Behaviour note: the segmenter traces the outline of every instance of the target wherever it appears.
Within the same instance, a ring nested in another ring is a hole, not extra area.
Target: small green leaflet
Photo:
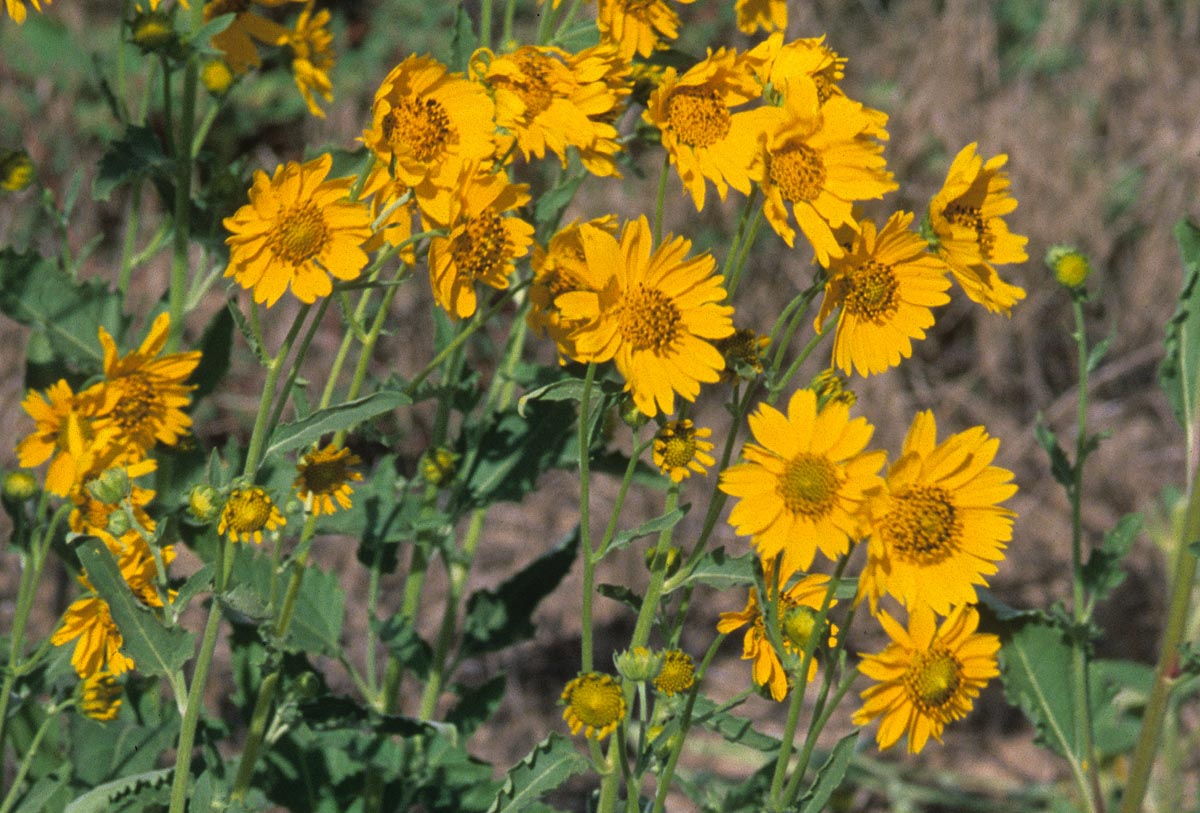
[[[522,813],[545,794],[557,787],[571,777],[589,770],[590,762],[578,752],[570,740],[556,733],[552,733],[541,742],[519,763],[510,770],[500,792],[486,813]]]

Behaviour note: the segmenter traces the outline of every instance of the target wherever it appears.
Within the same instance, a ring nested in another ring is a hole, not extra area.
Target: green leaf
[[[1105,759],[1133,750],[1141,729],[1142,712],[1151,693],[1154,679],[1154,668],[1150,665],[1121,660],[1099,660],[1090,664],[1090,687],[1092,694],[1094,741],[1099,757]]]
[[[264,455],[264,459],[272,459],[279,455],[308,446],[319,441],[323,436],[344,430],[350,430],[359,423],[396,409],[412,402],[404,393],[385,390],[342,404],[317,411],[299,421],[281,425],[272,433],[271,442]]]
[[[1142,516],[1138,514],[1127,514],[1121,518],[1113,529],[1106,533],[1102,544],[1093,550],[1082,570],[1082,577],[1085,588],[1099,601],[1105,598],[1124,581],[1126,575],[1122,567],[1123,560],[1132,547],[1142,526]]]
[[[854,752],[859,732],[855,731],[840,739],[832,749],[827,759],[818,770],[812,785],[799,801],[801,813],[822,813],[834,793],[842,783]]]
[[[1090,349],[1087,360],[1087,367],[1089,374],[1095,372],[1107,354],[1116,333],[1111,333],[1100,341]]]
[[[635,613],[640,611],[643,601],[643,597],[628,587],[621,585],[602,583],[597,586],[596,591],[602,596],[624,604],[632,609]]]
[[[1035,428],[1035,437],[1038,443],[1048,455],[1051,465],[1051,472],[1055,480],[1068,489],[1073,488],[1074,478],[1073,468],[1055,435],[1042,421],[1040,413]]]
[[[589,770],[590,762],[578,752],[570,740],[556,733],[551,733],[548,737],[535,746],[525,758],[510,770],[500,792],[486,813],[523,813],[545,794],[562,784],[571,777]]]
[[[398,614],[383,620],[371,619],[370,624],[372,628],[390,654],[395,657],[401,667],[414,673],[415,677],[423,680],[427,678],[432,660],[432,650],[428,643],[424,641],[413,627],[410,621]]]
[[[589,174],[581,170],[563,178],[556,186],[539,196],[535,209],[535,222],[542,234],[543,239],[548,240],[566,208],[574,198],[583,181]]]
[[[454,725],[462,737],[467,737],[493,716],[503,699],[507,677],[502,671],[478,687],[471,687],[456,683],[453,688],[460,700],[447,714],[446,721]]]
[[[453,34],[451,44],[451,64],[457,70],[466,71],[470,57],[479,46],[479,38],[474,30],[470,15],[464,6],[460,4],[456,6]]]
[[[234,323],[233,315],[228,308],[221,308],[214,315],[206,327],[200,342],[201,360],[191,375],[190,382],[196,386],[192,399],[197,400],[212,392],[228,371],[230,364]]]
[[[115,189],[138,178],[155,177],[165,180],[172,175],[174,162],[164,149],[154,130],[148,127],[131,125],[121,138],[111,143],[100,161],[91,193],[96,200],[107,201]]]
[[[777,738],[761,733],[756,730],[752,721],[739,717],[721,709],[717,704],[703,696],[697,696],[693,709],[692,724],[702,726],[721,735],[727,741],[760,751],[770,753],[776,752],[780,746],[780,742]],[[677,725],[674,721],[664,728],[664,734]]]
[[[370,707],[364,706],[347,697],[327,695],[300,703],[301,716],[306,726],[316,731],[347,729],[360,729],[382,734],[409,737],[438,732],[454,734],[444,723],[438,723],[400,715],[383,714]]]
[[[138,602],[126,583],[112,554],[100,539],[86,538],[75,547],[80,561],[87,572],[89,580],[108,604],[113,619],[122,635],[124,652],[133,659],[139,672],[151,676],[172,674],[192,657],[195,650],[194,635],[179,627],[165,627],[153,611]]]
[[[128,320],[122,314],[121,298],[95,279],[78,284],[52,261],[33,254],[19,254],[8,248],[0,251],[0,311],[22,324],[33,327],[44,333],[53,352],[66,360],[83,365],[88,373],[99,369],[102,355],[98,340],[98,327],[103,326],[114,336],[120,336]]]
[[[1037,619],[1019,622],[1008,629],[1003,636],[1000,657],[1002,679],[1006,695],[1013,704],[1021,708],[1037,729],[1038,739],[1059,754],[1079,760],[1079,749],[1076,740],[1072,683],[1072,654],[1062,630],[1040,615]]]
[[[75,799],[65,808],[64,813],[109,813],[120,806],[127,805],[134,797],[138,797],[140,803],[145,796],[144,804],[137,809],[148,809],[152,800],[160,797],[163,804],[168,801],[173,768],[163,768],[118,779],[93,788]]]
[[[577,527],[563,540],[494,590],[482,590],[473,594],[467,602],[461,656],[468,657],[501,649],[533,636],[535,630],[530,618],[540,601],[551,592],[566,575],[575,560],[580,540],[580,531]]]
[[[1176,223],[1174,232],[1183,259],[1183,283],[1174,314],[1166,327],[1165,347],[1166,354],[1159,368],[1159,384],[1166,394],[1177,419],[1186,431],[1192,431],[1196,424],[1197,388],[1200,380],[1200,287],[1200,229],[1185,218]]]
[[[605,549],[602,555],[625,548],[634,540],[669,530],[675,526],[687,514],[691,507],[690,503],[676,508],[669,512],[648,521],[634,528],[616,534]]]
[[[337,574],[308,564],[305,569],[285,647],[290,650],[324,654],[336,658],[341,650],[340,641],[345,612],[345,594],[340,585]]]
[[[43,776],[32,784],[22,797],[20,805],[16,807],[14,813],[43,813],[60,809],[66,800],[70,798],[72,792],[69,788],[71,781],[71,772],[68,766],[64,766],[65,770]]]
[[[751,585],[755,584],[754,569],[754,555],[748,553],[734,558],[727,554],[722,546],[703,555],[688,574],[681,579],[669,581],[667,592],[671,592],[687,585],[702,584],[721,590],[743,585]]]
[[[540,401],[566,401],[579,402],[582,398],[584,380],[570,377],[544,385],[530,391],[517,400],[517,414],[523,418],[527,417],[526,412],[530,404]]]
[[[535,488],[538,477],[553,465],[574,433],[576,411],[566,404],[534,402],[524,418],[514,410],[501,414],[477,441],[477,452],[469,470],[465,474],[468,507],[477,507],[500,501],[519,501]]]
[[[222,14],[213,18],[197,29],[186,34],[182,39],[184,43],[195,43],[202,48],[206,44],[215,36],[228,28],[237,16],[236,13],[231,12],[226,14]]]

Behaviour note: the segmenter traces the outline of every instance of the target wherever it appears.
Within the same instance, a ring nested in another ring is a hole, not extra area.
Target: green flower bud
[[[217,97],[223,96],[229,89],[233,82],[234,75],[227,63],[219,59],[206,61],[201,70],[200,78],[202,83],[209,93]]]
[[[2,494],[5,500],[15,503],[27,501],[37,495],[39,490],[37,480],[28,472],[20,470],[15,470],[4,473],[2,488]]]
[[[614,656],[614,663],[620,675],[626,679],[637,682],[652,680],[661,670],[663,659],[661,654],[653,652],[645,647],[636,647]]]
[[[648,418],[638,407],[631,394],[627,393],[622,398],[619,408],[619,415],[622,421],[631,428],[637,429],[647,424]]]
[[[221,510],[220,497],[216,489],[206,484],[200,484],[193,487],[188,498],[188,509],[191,516],[203,523],[208,523],[216,519]]]
[[[132,529],[132,522],[128,512],[122,509],[111,512],[109,516],[106,525],[106,530],[114,537],[119,539]]]
[[[86,487],[90,495],[101,503],[108,504],[115,504],[126,498],[130,493],[130,483],[128,475],[124,468],[113,468],[105,471],[93,480],[87,483]]]
[[[1063,245],[1057,245],[1050,248],[1045,259],[1046,264],[1053,272],[1057,281],[1065,287],[1072,289],[1082,286],[1090,274],[1092,269],[1086,256],[1071,246]]]
[[[165,53],[174,50],[177,45],[177,36],[170,16],[161,11],[149,11],[138,13],[130,24],[131,37],[133,41],[143,52],[150,53],[160,52]]]

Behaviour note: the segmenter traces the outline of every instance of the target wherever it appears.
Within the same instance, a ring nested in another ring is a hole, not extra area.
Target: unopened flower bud
[[[1057,245],[1050,248],[1045,259],[1047,265],[1053,272],[1057,281],[1064,286],[1072,289],[1082,286],[1091,272],[1091,266],[1086,256],[1071,246]]]
[[[662,665],[662,656],[644,647],[635,647],[614,656],[614,663],[620,675],[630,681],[641,682],[653,679],[660,672]]]
[[[451,482],[454,476],[459,455],[444,447],[439,447],[428,451],[422,461],[421,466],[422,475],[426,481],[432,485],[440,487],[444,486]]]
[[[192,488],[188,498],[188,511],[196,519],[205,523],[215,520],[221,509],[218,492],[213,487],[206,484],[198,484]]]
[[[131,39],[144,53],[164,52],[175,45],[177,39],[175,30],[170,16],[161,11],[149,11],[138,13],[130,24]]]
[[[90,495],[98,501],[105,504],[115,504],[126,498],[130,492],[130,483],[128,475],[124,468],[113,468],[105,471],[92,481],[88,482],[86,487]]]
[[[131,530],[132,524],[129,514],[126,510],[121,509],[112,512],[109,516],[106,525],[106,530],[114,537],[119,539]]]
[[[636,430],[647,423],[648,418],[638,407],[631,394],[626,393],[622,398],[619,408],[619,414],[622,421],[628,426]]]
[[[3,477],[2,494],[5,500],[15,503],[26,501],[37,495],[39,489],[36,479],[26,471],[14,470],[5,473]]]
[[[218,97],[223,96],[229,89],[232,84],[234,77],[233,73],[227,63],[219,59],[214,59],[204,63],[200,76],[202,83],[209,93]]]

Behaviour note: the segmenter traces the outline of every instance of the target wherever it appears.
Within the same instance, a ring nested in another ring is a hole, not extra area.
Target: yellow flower
[[[668,696],[673,696],[691,689],[695,681],[695,665],[691,656],[677,649],[664,652],[662,669],[653,682],[657,690]]]
[[[149,607],[160,608],[164,606],[163,598],[159,591],[159,581],[158,564],[146,540],[139,535],[128,538],[126,548],[118,553],[114,550],[121,573],[134,595],[141,603]],[[159,556],[164,567],[168,567],[175,559],[174,547],[169,545],[159,549]],[[168,589],[167,598],[172,600],[177,591]]]
[[[110,671],[100,671],[84,679],[80,687],[80,710],[89,718],[102,722],[110,721],[116,718],[122,703],[123,687],[117,683]]]
[[[822,405],[831,401],[845,404],[846,406],[851,407],[856,403],[857,397],[853,390],[846,388],[846,382],[831,366],[817,374],[808,385],[817,395],[818,403]]]
[[[626,714],[626,706],[622,689],[618,681],[610,675],[593,672],[588,672],[577,677],[567,684],[560,699],[567,704],[562,716],[574,734],[578,734],[582,727],[586,738],[601,740],[615,730]]]
[[[598,0],[597,25],[602,41],[615,43],[623,60],[630,61],[635,54],[648,58],[660,45],[660,39],[674,40],[678,36],[679,18],[667,0]],[[695,0],[679,0],[689,4]]]
[[[171,446],[188,434],[192,419],[182,410],[189,405],[195,385],[185,384],[199,363],[202,354],[198,351],[163,354],[170,330],[170,316],[165,311],[156,318],[139,348],[121,357],[113,338],[103,327],[99,327],[99,340],[104,352],[104,380],[82,393],[80,398],[93,400],[97,430],[113,429],[122,448],[139,457],[158,443]]]
[[[257,544],[262,542],[263,530],[273,531],[285,524],[285,520],[263,488],[252,486],[233,489],[226,501],[218,526],[218,534],[228,534],[228,538],[234,542],[253,540]]]
[[[471,59],[472,75],[492,88],[495,97],[497,125],[509,131],[525,159],[543,157],[547,149],[559,156],[564,167],[567,163],[567,148],[575,146],[586,169],[599,176],[619,175],[614,158],[620,147],[617,141],[618,132],[613,123],[628,92],[625,81],[612,82],[612,74],[617,73],[622,79],[629,70],[628,65],[617,59],[612,46],[599,46],[574,54],[549,46],[522,46],[512,53],[497,56],[487,49],[478,50]]]
[[[881,595],[888,592],[910,610],[925,604],[943,616],[954,606],[976,601],[976,585],[986,585],[985,576],[995,573],[1011,535],[1014,513],[998,504],[1016,494],[1012,471],[990,465],[999,447],[999,439],[990,438],[983,426],[975,427],[937,443],[935,418],[930,410],[916,414],[899,458],[887,472],[887,491],[880,493],[870,506],[870,537],[867,562],[860,577],[859,594],[870,598],[873,608]]]
[[[45,489],[55,495],[66,496],[79,480],[97,438],[88,405],[79,400],[65,380],[60,380],[43,392],[29,391],[21,405],[35,422],[35,430],[18,443],[16,449],[20,465],[26,468],[32,468],[50,460],[45,481]],[[99,442],[106,445],[112,438],[112,432],[103,435]]]
[[[228,27],[213,37],[211,43],[214,48],[222,53],[225,61],[235,74],[243,74],[252,67],[257,67],[262,63],[254,40],[266,44],[278,44],[288,38],[287,29],[253,11],[251,0],[209,0],[204,7],[205,22],[232,12],[236,15]],[[305,2],[305,0],[254,0],[259,6],[276,7],[291,2]]]
[[[928,252],[927,241],[907,229],[914,216],[909,213],[895,213],[877,235],[874,221],[862,220],[852,245],[841,258],[831,258],[824,300],[814,325],[818,332],[834,310],[840,308],[833,350],[833,364],[848,374],[854,369],[862,376],[880,373],[911,356],[913,339],[925,339],[925,330],[934,324],[931,308],[949,302],[946,290],[950,287],[947,264]]]
[[[333,101],[332,86],[329,75],[335,64],[335,55],[332,49],[333,36],[328,27],[332,14],[325,8],[313,15],[314,0],[308,0],[296,21],[294,29],[276,44],[287,44],[293,51],[292,69],[294,80],[311,114],[324,119],[325,114],[314,99],[314,93],[318,94],[328,103]]]
[[[488,162],[495,152],[494,129],[494,103],[482,86],[464,79],[462,74],[449,72],[443,64],[429,57],[411,56],[395,67],[382,82],[375,95],[372,110],[372,127],[363,133],[362,140],[385,164],[391,166],[396,178],[415,189],[419,198],[427,196],[425,183],[449,187],[456,183],[462,165]]]
[[[345,448],[336,448],[332,443],[321,449],[305,454],[298,468],[298,475],[293,485],[297,490],[299,498],[307,504],[311,495],[312,500],[310,511],[315,516],[334,513],[339,505],[343,509],[349,509],[352,504],[351,499],[352,489],[349,483],[363,480],[363,475],[351,468],[362,464],[362,459]]]
[[[998,674],[996,654],[1000,647],[1000,640],[994,635],[975,632],[979,618],[975,608],[959,607],[937,628],[932,610],[921,606],[910,611],[907,631],[884,611],[876,615],[892,641],[880,654],[864,656],[858,669],[877,683],[862,692],[863,705],[852,718],[855,725],[865,725],[877,718],[881,718],[876,740],[881,750],[891,747],[906,733],[908,753],[916,754],[922,750],[930,736],[939,741],[946,723],[965,717],[972,707],[974,699],[990,679]]]
[[[28,154],[23,149],[5,152],[0,152],[0,189],[9,192],[18,192],[30,186],[35,178],[36,172],[34,165]]]
[[[529,201],[528,187],[523,184],[511,184],[503,173],[480,172],[476,165],[465,166],[457,185],[429,202],[426,214],[435,224],[449,229],[448,236],[432,238],[429,245],[428,262],[435,301],[453,317],[468,318],[477,310],[476,281],[501,290],[507,289],[516,260],[528,254],[534,231],[533,226],[511,212]]]
[[[1082,286],[1091,273],[1092,269],[1088,258],[1082,253],[1070,246],[1057,245],[1050,248],[1046,256],[1045,261],[1059,283],[1070,290]]]
[[[374,233],[363,246],[364,251],[371,253],[383,246],[385,242],[390,246],[398,247],[408,242],[414,233],[413,221],[416,210],[411,188],[402,181],[392,177],[385,162],[376,160],[367,174],[360,192],[360,199],[369,201],[370,219],[375,228]],[[401,261],[413,266],[416,261],[415,248],[410,242],[398,254]]]
[[[547,335],[558,345],[561,356],[571,357],[575,355],[569,335],[578,324],[564,319],[555,302],[558,295],[575,290],[587,290],[587,271],[580,229],[583,224],[574,221],[554,234],[545,248],[535,242],[531,262],[533,277],[528,296],[530,307],[525,320],[535,335]],[[616,215],[606,215],[587,221],[587,225],[612,233],[616,227]]]
[[[761,89],[758,82],[743,59],[734,50],[722,48],[678,77],[674,68],[667,68],[657,89],[651,94],[643,118],[661,131],[662,143],[699,211],[705,206],[706,179],[715,182],[720,199],[725,200],[729,185],[746,195],[751,190],[749,167],[772,112],[765,108],[734,113],[731,109],[759,97]]]
[[[455,474],[460,455],[445,447],[438,447],[427,451],[421,461],[421,473],[427,483],[439,487],[444,487],[450,483]]]
[[[1025,290],[1001,280],[993,265],[1024,262],[1028,259],[1024,247],[1028,238],[1010,232],[1003,218],[1019,205],[1010,192],[1008,175],[1000,170],[1007,161],[1007,154],[996,155],[985,163],[977,153],[977,143],[970,143],[957,154],[941,189],[929,204],[929,222],[933,242],[968,297],[991,311],[1008,314],[1014,304],[1025,297]]]
[[[220,59],[211,59],[203,63],[200,75],[201,81],[205,88],[213,95],[219,97],[224,95],[232,85],[234,78],[233,74],[227,63]]]
[[[721,304],[726,296],[721,276],[712,274],[716,263],[709,254],[687,259],[692,243],[682,237],[666,236],[654,251],[649,224],[644,216],[625,225],[619,241],[601,229],[586,225],[580,228],[586,261],[586,290],[571,291],[555,299],[564,319],[583,322],[570,336],[577,359],[584,362],[614,361],[638,407],[646,416],[674,413],[676,392],[690,402],[698,395],[701,383],[716,383],[725,361],[711,342],[732,334],[732,307]]]
[[[738,28],[744,33],[753,35],[760,27],[768,32],[781,31],[786,29],[788,21],[787,0],[737,0],[735,6]]]
[[[22,24],[25,20],[27,13],[23,0],[5,0],[6,11],[11,18],[18,24]],[[30,0],[34,8],[40,13],[42,9],[39,0]],[[53,0],[46,0],[47,4],[53,2]]]
[[[106,670],[113,675],[121,675],[135,667],[133,660],[120,652],[124,640],[111,616],[108,604],[99,596],[89,595],[75,601],[67,609],[61,625],[51,638],[52,645],[61,646],[78,639],[70,661],[80,677],[86,678]]]
[[[352,179],[325,180],[332,166],[332,156],[325,154],[303,165],[291,162],[277,168],[270,179],[261,169],[255,172],[248,203],[222,222],[229,231],[230,260],[224,276],[232,276],[244,289],[253,289],[255,301],[272,306],[289,287],[301,302],[310,303],[332,292],[331,275],[340,280],[356,279],[369,259],[361,247],[371,235],[369,211],[364,204],[347,199]]]
[[[827,266],[831,257],[841,257],[844,252],[833,231],[842,226],[857,228],[853,215],[853,201],[881,197],[898,186],[886,169],[881,146],[875,139],[886,135],[861,105],[842,96],[833,96],[821,105],[814,81],[801,75],[788,83],[783,108],[764,108],[773,114],[750,171],[752,179],[759,183],[764,194],[764,211],[769,223],[790,247],[794,244],[795,230],[789,223],[788,204],[801,231],[812,244],[818,262]]]
[[[696,428],[690,419],[669,422],[660,429],[655,437],[652,453],[654,462],[664,474],[668,474],[673,482],[678,483],[690,475],[692,471],[702,475],[706,473],[705,467],[715,465],[715,460],[709,453],[713,448],[713,444],[703,438],[711,437],[712,431],[708,427]]]
[[[886,460],[884,451],[864,451],[874,431],[865,418],[849,419],[849,406],[834,402],[819,409],[815,392],[803,388],[792,395],[786,415],[763,403],[749,418],[749,425],[757,443],[747,443],[742,453],[748,462],[730,467],[721,474],[720,490],[740,499],[728,518],[738,535],[751,535],[761,557],[768,562],[783,553],[781,579],[809,568],[817,550],[832,560],[847,551],[851,542],[861,536],[863,511],[869,494],[883,486],[877,473]]]
[[[786,696],[794,675],[801,667],[803,655],[816,625],[815,621],[827,593],[829,577],[821,574],[806,575],[780,595],[775,635],[784,649],[783,657],[788,661],[787,667],[771,642],[755,588],[750,588],[746,606],[741,612],[723,612],[717,626],[718,632],[729,633],[749,624],[743,640],[743,659],[752,661],[752,678],[757,686],[768,688],[774,701],[782,701]],[[813,655],[805,680],[810,683],[817,674],[817,659]],[[829,624],[829,647],[836,646],[837,625]],[[768,564],[765,579],[769,586],[774,580],[773,570]],[[830,600],[830,608],[837,604],[837,600]]]

